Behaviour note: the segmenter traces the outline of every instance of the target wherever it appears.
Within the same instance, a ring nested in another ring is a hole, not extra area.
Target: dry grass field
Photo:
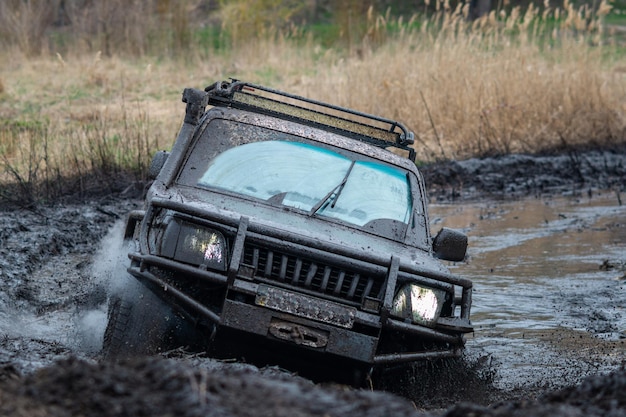
[[[0,185],[0,198],[9,200],[26,195],[29,200],[45,200],[66,192],[83,193],[90,187],[88,178],[96,178],[102,184],[122,174],[138,179],[143,178],[154,151],[171,147],[185,111],[180,97],[184,87],[202,88],[215,81],[234,77],[402,121],[415,132],[418,157],[423,162],[520,152],[535,153],[580,147],[614,147],[626,144],[626,58],[616,30],[603,24],[610,7],[604,3],[594,11],[565,4],[561,9],[515,9],[468,22],[465,9],[442,10],[428,18],[396,19],[369,11],[362,35],[345,46],[327,47],[306,34],[306,27],[264,31],[262,35],[231,40],[231,48],[192,48],[180,54],[108,52],[81,47],[60,52],[46,49],[34,56],[16,42],[0,49]]]

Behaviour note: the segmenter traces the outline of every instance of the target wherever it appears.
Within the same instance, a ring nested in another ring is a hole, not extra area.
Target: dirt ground
[[[110,363],[100,360],[99,349],[104,322],[109,276],[101,273],[102,248],[113,250],[116,242],[108,240],[112,230],[122,226],[126,212],[140,205],[139,194],[120,191],[86,201],[67,201],[30,209],[6,208],[0,215],[0,416],[47,416],[373,416],[626,416],[626,369],[623,362],[611,373],[589,377],[578,385],[555,390],[533,387],[520,392],[500,392],[491,385],[489,365],[472,358],[392,372],[376,383],[376,389],[356,389],[330,383],[317,384],[277,368],[225,362],[173,352],[163,356]],[[489,159],[436,164],[423,168],[432,201],[506,197],[531,195],[591,193],[598,189],[613,190],[620,203],[626,186],[626,152],[591,152],[541,157],[513,156]],[[580,345],[563,342],[562,349],[579,349]]]
[[[626,173],[626,148],[598,151],[577,151],[571,150],[558,154],[541,156],[513,155],[489,158],[437,163],[429,165],[423,171],[427,187],[433,201],[446,201],[471,198],[504,198],[546,195],[587,195],[598,189],[624,192]]]

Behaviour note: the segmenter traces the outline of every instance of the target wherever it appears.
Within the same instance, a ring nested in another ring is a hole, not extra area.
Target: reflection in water
[[[545,341],[563,336],[564,332],[574,332],[585,343],[613,342],[621,352],[611,352],[615,356],[626,355],[626,348],[623,343],[626,336],[626,283],[623,277],[626,272],[618,266],[626,264],[626,206],[619,206],[614,194],[607,194],[591,198],[573,198],[529,199],[514,201],[461,202],[448,205],[430,204],[433,234],[444,226],[460,229],[470,236],[467,262],[450,265],[451,270],[474,281],[472,321],[478,330],[468,342],[468,352],[479,350],[488,354],[500,364],[500,381],[504,388],[538,382],[542,377],[553,381],[559,372],[577,372],[576,377],[598,370],[597,360],[567,357]],[[607,260],[618,267],[608,271],[599,267]],[[572,360],[579,368],[572,371]]]

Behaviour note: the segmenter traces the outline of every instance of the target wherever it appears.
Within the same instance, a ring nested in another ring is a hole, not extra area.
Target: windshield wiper
[[[310,210],[309,215],[314,215],[334,194],[335,196],[331,208],[335,208],[334,207],[342,191],[355,164],[353,160],[343,179],[339,184],[332,189],[321,199],[316,203],[314,207]]]

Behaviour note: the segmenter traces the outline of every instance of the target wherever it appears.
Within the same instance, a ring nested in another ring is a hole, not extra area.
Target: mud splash
[[[69,355],[76,355],[87,358],[98,354],[106,320],[106,301],[110,278],[105,271],[115,270],[111,264],[120,261],[119,253],[112,255],[113,241],[103,240],[105,251],[94,254],[108,232],[114,233],[116,241],[121,234],[110,228],[117,222],[122,223],[128,211],[139,202],[110,197],[88,203],[40,207],[36,210],[2,212],[0,216],[0,352],[0,367],[8,366],[19,374],[28,374]]]

